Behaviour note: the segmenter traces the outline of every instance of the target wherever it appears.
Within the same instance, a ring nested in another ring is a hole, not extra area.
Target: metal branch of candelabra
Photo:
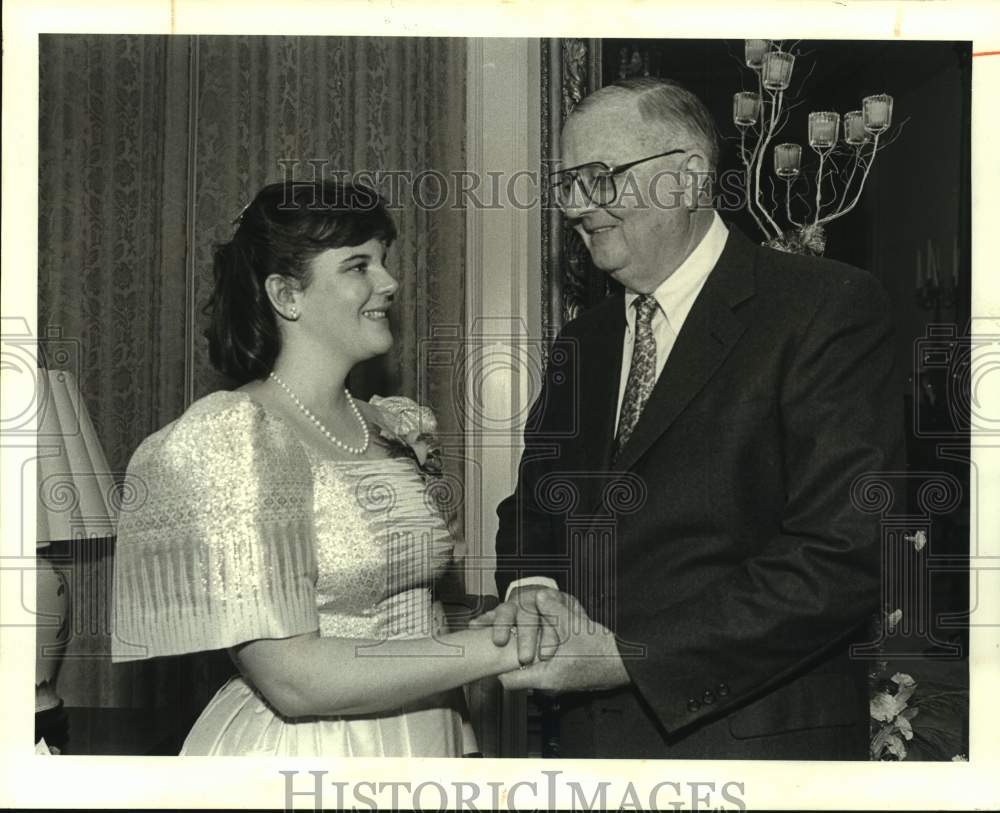
[[[808,143],[819,159],[814,180],[814,199],[812,207],[801,193],[793,194],[793,187],[803,174],[801,145],[789,142],[775,143],[773,150],[773,173],[785,186],[783,219],[780,211],[781,205],[774,199],[773,178],[770,202],[764,200],[762,176],[768,150],[787,122],[790,108],[785,97],[791,84],[795,55],[776,41],[747,39],[745,43],[745,64],[755,74],[758,90],[737,92],[733,99],[733,120],[740,133],[740,156],[744,169],[748,209],[766,239],[765,244],[784,251],[822,255],[826,246],[825,225],[853,210],[859,201],[877,154],[897,136],[899,129],[887,136],[892,124],[893,98],[885,93],[863,98],[861,108],[841,115],[831,111],[811,112],[808,117]],[[793,213],[793,202],[803,211],[797,218]]]

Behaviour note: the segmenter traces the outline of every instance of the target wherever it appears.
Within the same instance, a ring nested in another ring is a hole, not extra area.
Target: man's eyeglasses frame
[[[659,158],[686,152],[686,149],[674,149],[614,166],[609,166],[603,162],[590,162],[573,167],[552,172],[548,177],[556,179],[550,183],[557,206],[564,210],[569,208],[574,188],[579,185],[580,190],[588,201],[597,206],[602,207],[610,205],[618,198],[619,191],[615,176],[643,163]],[[596,168],[588,186],[586,179],[581,176],[581,170]],[[611,194],[606,194],[609,186]]]

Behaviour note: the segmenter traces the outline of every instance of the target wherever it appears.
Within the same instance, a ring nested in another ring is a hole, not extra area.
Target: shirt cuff
[[[545,587],[554,589],[558,589],[558,584],[554,579],[544,576],[530,576],[514,580],[507,588],[504,599],[505,601],[509,599],[513,591],[522,587],[533,586]]]

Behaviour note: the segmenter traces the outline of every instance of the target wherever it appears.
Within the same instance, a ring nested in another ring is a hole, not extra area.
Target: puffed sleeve
[[[198,401],[180,418],[145,440],[134,455],[128,469],[115,554],[113,660],[117,662],[224,648],[253,639],[289,637],[319,629],[315,595],[316,571],[313,538],[311,469],[301,446],[288,427],[241,393],[216,393]]]

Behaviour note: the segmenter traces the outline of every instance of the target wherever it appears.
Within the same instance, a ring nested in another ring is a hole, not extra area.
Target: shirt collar
[[[711,225],[699,243],[678,268],[659,285],[652,293],[664,315],[675,332],[679,331],[697,295],[722,253],[729,234],[728,230],[717,212],[713,212]],[[634,332],[635,310],[632,305],[639,295],[630,291],[625,292],[625,316],[629,333]]]

